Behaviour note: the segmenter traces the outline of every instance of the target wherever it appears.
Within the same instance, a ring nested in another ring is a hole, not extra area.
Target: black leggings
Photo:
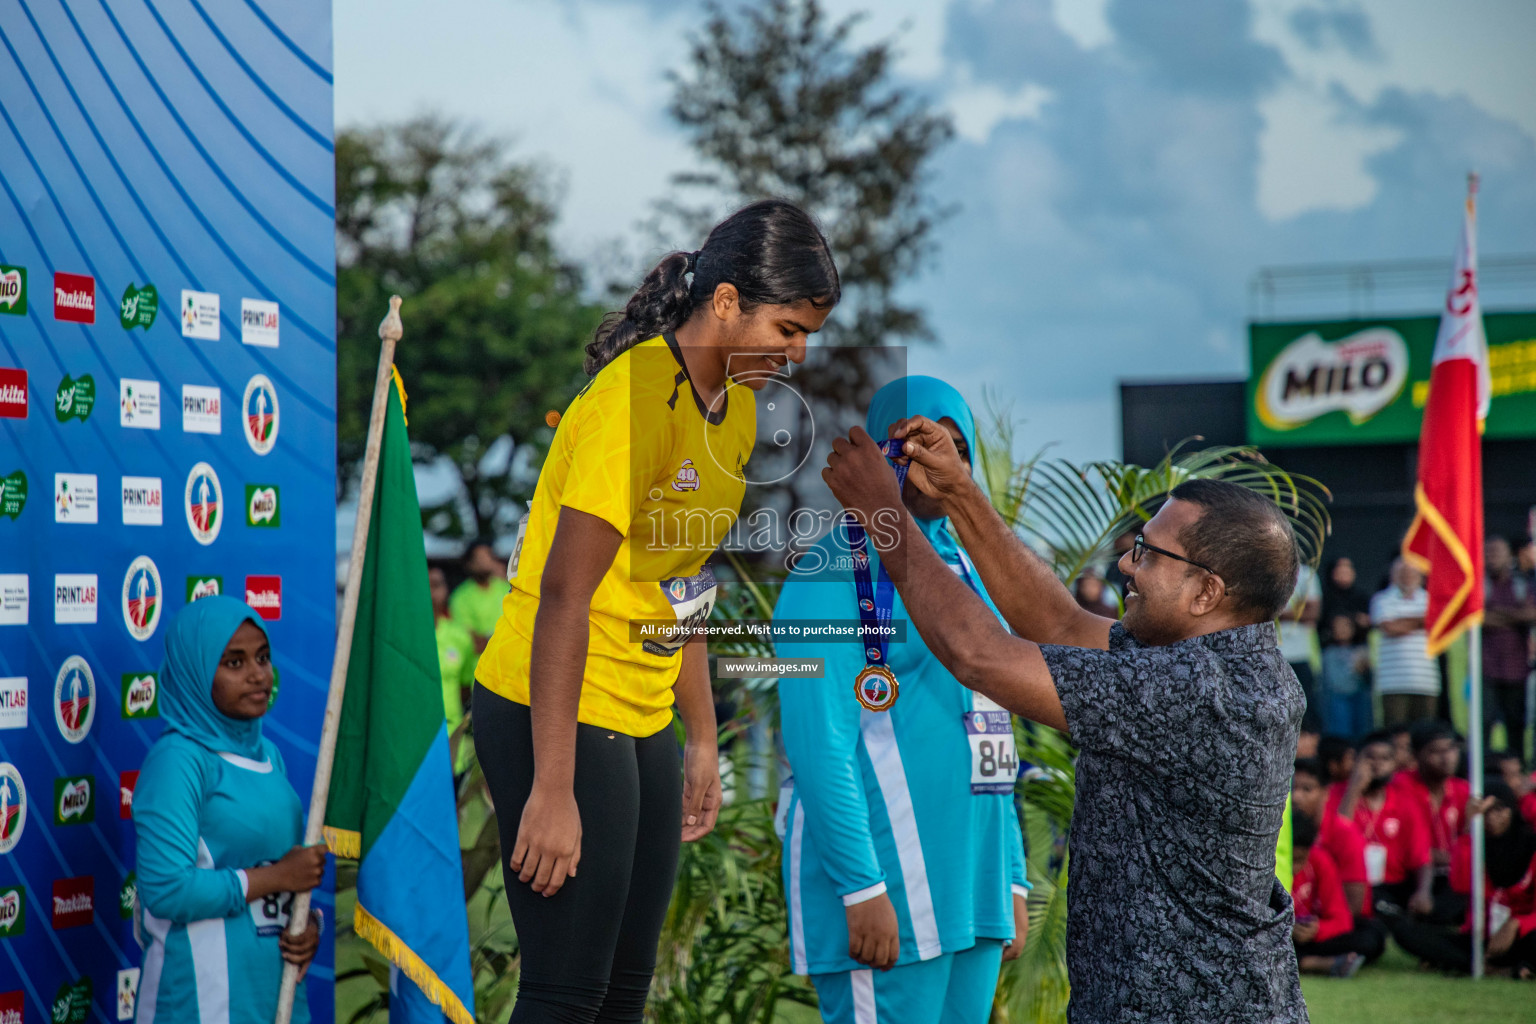
[[[1323,941],[1296,945],[1297,958],[1314,955],[1332,957],[1352,952],[1358,954],[1370,964],[1381,956],[1385,949],[1387,930],[1376,919],[1359,919],[1352,931]]]
[[[1465,973],[1471,972],[1471,935],[1454,928],[1404,920],[1393,927],[1393,937],[1411,955],[1441,970]],[[1489,966],[1517,968],[1522,967],[1536,969],[1536,931],[1516,939],[1504,956],[1488,958]]]
[[[655,964],[657,945],[675,883],[681,830],[681,772],[679,748],[672,728],[642,739],[587,724],[578,724],[574,789],[582,827],[579,871],[552,898],[537,894],[506,868],[534,776],[530,708],[499,696],[477,683],[472,698],[477,754],[497,811],[507,897],[520,945],[521,973],[511,1024],[615,1024],[641,1021]]]

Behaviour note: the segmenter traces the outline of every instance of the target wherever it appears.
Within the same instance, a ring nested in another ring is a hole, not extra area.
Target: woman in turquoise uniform
[[[159,699],[166,730],[147,755],[137,784],[133,812],[137,840],[135,934],[144,951],[136,1016],[137,1024],[270,1024],[275,1015],[284,960],[307,967],[318,946],[319,916],[297,940],[284,934],[294,893],[318,887],[324,871],[325,847],[302,848],[303,811],[276,747],[262,736],[261,719],[268,709],[273,681],[268,640],[256,611],[234,598],[216,595],[187,605],[168,630]],[[302,984],[291,1017],[296,1024],[310,1020]]]

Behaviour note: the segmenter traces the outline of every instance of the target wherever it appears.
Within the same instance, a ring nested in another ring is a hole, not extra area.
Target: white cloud
[[[1108,0],[1053,0],[1053,13],[1059,28],[1086,50],[1108,44],[1114,39],[1107,18]]]
[[[1257,201],[1260,212],[1272,222],[1315,210],[1350,210],[1368,205],[1377,195],[1379,185],[1364,166],[1369,157],[1396,144],[1403,137],[1399,131],[1343,121],[1338,101],[1302,85],[1292,82],[1261,102],[1259,108],[1266,124],[1259,140],[1260,159],[1257,171]]]
[[[954,120],[957,135],[962,139],[979,144],[985,144],[995,127],[1006,121],[1037,118],[1043,105],[1051,98],[1051,91],[1035,83],[1027,83],[1019,88],[1008,91],[991,84],[968,84],[954,88],[946,95],[946,101]]]

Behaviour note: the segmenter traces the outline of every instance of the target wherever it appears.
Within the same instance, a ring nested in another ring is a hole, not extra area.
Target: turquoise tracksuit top
[[[974,698],[925,647],[895,594],[892,622],[907,620],[908,642],[889,645],[888,661],[899,682],[899,698],[889,712],[866,712],[854,698],[853,681],[866,662],[858,642],[778,643],[778,657],[824,657],[825,678],[779,681],[783,740],[793,776],[781,792],[784,883],[789,914],[791,964],[797,974],[818,974],[863,969],[849,954],[844,897],[872,897],[884,888],[896,908],[901,942],[898,966],[968,949],[980,938],[1010,940],[1014,935],[1012,892],[1027,889],[1022,838],[1011,794],[972,795],[970,788],[971,754],[963,723]],[[852,569],[839,570],[836,559],[847,554],[840,528],[809,553],[829,567],[809,577],[792,577],[782,588],[774,619],[858,621]],[[946,534],[937,546],[958,573],[961,556]],[[980,588],[974,568],[969,577]]]
[[[302,842],[302,808],[276,747],[263,738],[264,760],[217,753],[181,735],[167,731],[151,748],[143,765],[135,794],[133,813],[137,839],[135,934],[144,951],[136,1024],[270,1024],[274,1018],[283,966],[278,943],[291,893],[247,903],[240,870],[274,861]],[[302,1024],[310,1019],[303,984],[299,986],[292,1021]]]

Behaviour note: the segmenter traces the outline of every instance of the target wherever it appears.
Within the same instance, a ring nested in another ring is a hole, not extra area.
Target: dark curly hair
[[[636,343],[676,329],[724,282],[736,286],[744,312],[760,304],[780,305],[808,300],[818,309],[832,308],[841,298],[840,281],[826,238],[808,213],[785,199],[767,199],[745,206],[714,227],[701,250],[694,253],[670,252],[648,273],[622,311],[606,314],[586,348],[585,372],[591,376]]]

